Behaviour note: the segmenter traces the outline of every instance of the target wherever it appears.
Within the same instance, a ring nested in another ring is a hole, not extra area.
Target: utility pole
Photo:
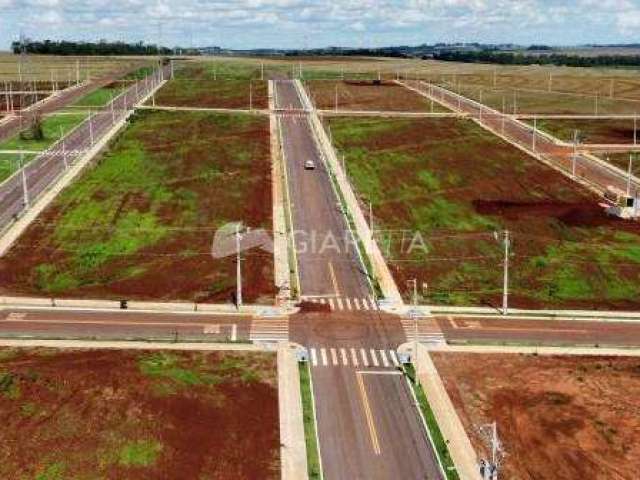
[[[28,185],[27,187],[26,169],[24,163],[24,153],[22,150],[20,153],[20,164],[22,181],[23,191],[23,203],[26,209],[29,204]]]
[[[535,115],[533,121],[534,122],[533,127],[532,146],[533,151],[535,154],[536,150],[536,145],[537,125],[537,118]]]
[[[578,130],[574,130],[574,138],[573,140],[574,150],[572,158],[572,174],[575,178],[576,174],[577,152],[578,134]]]
[[[595,113],[596,117],[598,115],[599,105],[598,106],[599,101],[599,97],[598,93],[596,93],[595,98]]]
[[[504,136],[505,131],[506,111],[506,99],[504,95],[503,94],[502,101],[502,114],[501,123],[502,135]]]
[[[61,147],[62,151],[61,152],[63,161],[65,168],[65,170],[68,169],[68,164],[66,154],[65,143],[63,131],[63,127],[61,125],[60,127],[60,131]]]
[[[497,429],[497,422],[494,422],[480,426],[479,431],[485,442],[490,447],[491,453],[491,460],[482,459],[480,462],[480,473],[483,480],[498,480],[499,470],[504,456],[504,452],[502,444],[498,436]]]
[[[261,79],[263,82],[264,78],[264,62],[261,62]]]
[[[242,304],[242,278],[241,265],[240,242],[241,238],[240,229],[240,225],[239,222],[236,226],[236,231],[235,235],[236,241],[237,259],[236,272],[237,277],[236,294],[236,303],[238,310]]]
[[[92,114],[90,110],[88,122],[89,126],[90,142],[91,146],[93,146],[94,142],[93,130],[92,119]]]
[[[503,291],[502,314],[507,316],[508,310],[508,286],[509,264],[508,260],[509,256],[510,240],[510,235],[508,230],[504,230],[502,233],[503,237],[504,256],[503,269]],[[498,238],[498,231],[494,235],[497,240]]]
[[[634,141],[634,145],[637,145],[637,112],[634,116],[634,136],[633,134]]]
[[[629,158],[628,174],[627,183],[627,197],[631,197],[632,174],[633,162],[634,153],[630,153]]]
[[[336,84],[335,89],[335,110],[337,113],[338,109],[338,84]]]
[[[252,83],[250,79],[249,84],[250,88],[249,97],[249,110],[252,110]]]
[[[513,114],[516,115],[517,113],[517,91],[518,90],[514,89],[513,94]]]

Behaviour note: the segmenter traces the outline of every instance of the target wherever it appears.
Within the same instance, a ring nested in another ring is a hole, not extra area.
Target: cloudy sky
[[[274,47],[369,46],[461,41],[533,43],[564,45],[591,43],[640,42],[640,0],[317,0],[182,0],[178,1],[136,0],[0,0],[0,50],[7,49],[11,41],[18,38],[21,31],[30,38],[44,39],[95,40],[100,39],[157,42],[170,46],[179,45],[190,46],[219,45],[230,48]]]

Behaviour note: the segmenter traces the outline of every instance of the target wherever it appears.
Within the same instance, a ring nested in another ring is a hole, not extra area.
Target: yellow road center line
[[[367,394],[362,376],[359,372],[356,375],[364,408],[366,418],[369,430],[373,450],[376,455],[380,455],[381,451],[377,434],[377,431],[374,422]]]
[[[340,296],[340,293],[338,285],[333,266],[331,261],[329,261],[328,264],[329,271],[334,290],[336,297]]]

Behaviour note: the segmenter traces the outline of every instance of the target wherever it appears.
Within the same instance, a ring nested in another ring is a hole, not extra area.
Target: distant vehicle
[[[313,160],[306,160],[304,164],[305,171],[306,170],[313,170],[317,167],[316,166]]]

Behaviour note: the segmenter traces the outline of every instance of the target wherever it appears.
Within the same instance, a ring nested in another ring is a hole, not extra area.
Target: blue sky
[[[640,0],[332,0],[221,0],[215,1],[195,0],[167,1],[145,0],[0,0],[0,49],[7,49],[11,41],[17,39],[22,30],[27,37],[42,39],[96,40],[100,39],[154,42],[161,40],[164,45],[219,45],[230,48],[278,47],[371,46],[441,42],[474,41],[493,43],[541,43],[559,45],[592,43],[640,42]]]

